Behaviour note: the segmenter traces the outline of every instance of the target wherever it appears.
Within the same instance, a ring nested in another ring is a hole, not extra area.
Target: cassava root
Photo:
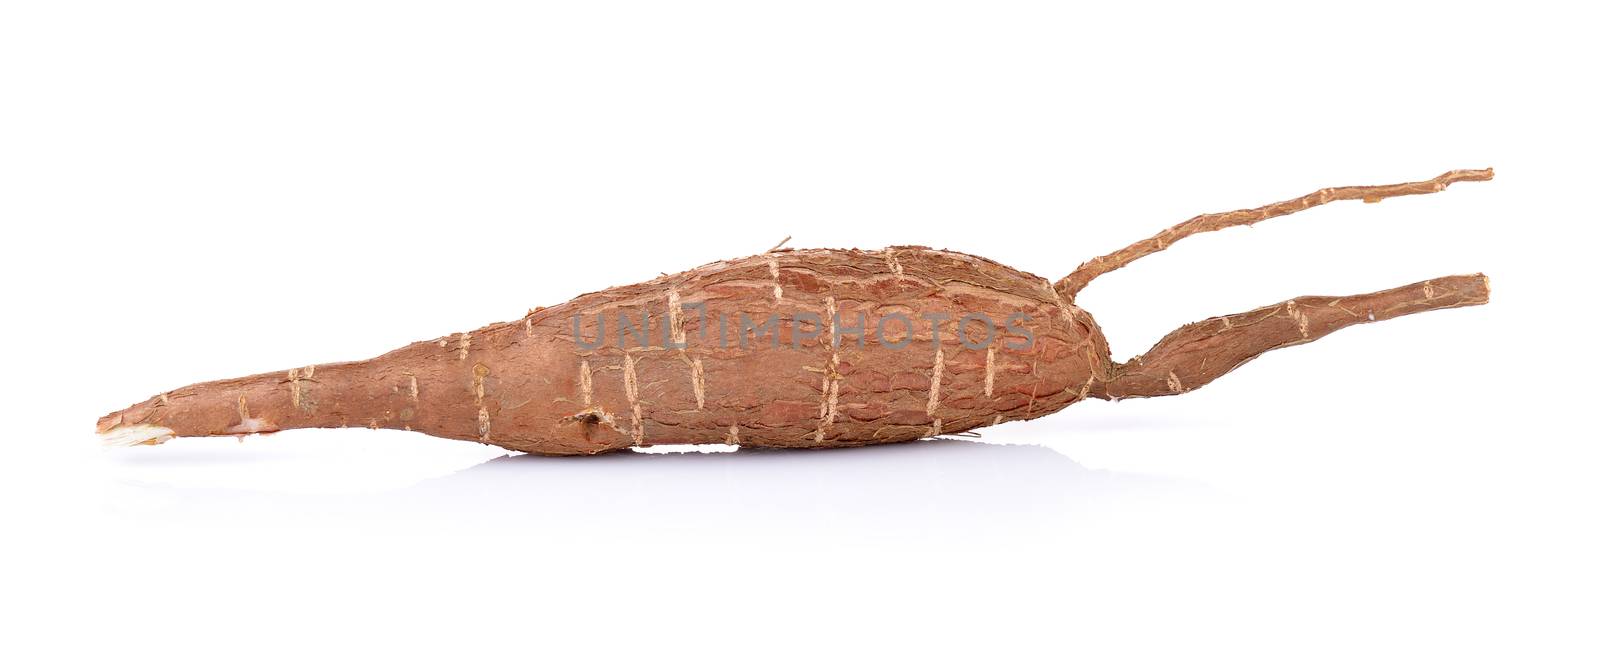
[[[1453,182],[1490,180],[1492,170],[1459,170],[1419,183],[1331,188],[1259,208],[1198,216],[1112,254],[1092,259],[1055,284],[983,258],[915,246],[872,250],[778,250],[585,295],[516,320],[403,347],[367,361],[310,366],[176,389],[99,419],[97,430],[109,444],[159,444],[175,437],[241,435],[300,428],[357,426],[409,430],[540,454],[590,454],[656,444],[731,444],[764,447],[839,447],[911,440],[1047,415],[1086,398],[1117,399],[1178,394],[1198,388],[1266,351],[1313,341],[1346,326],[1488,301],[1488,281],[1482,274],[1444,277],[1374,293],[1341,297],[1305,297],[1180,327],[1141,356],[1115,363],[1100,328],[1073,300],[1089,281],[1192,235],[1266,220],[1336,200],[1382,198],[1442,191]]]

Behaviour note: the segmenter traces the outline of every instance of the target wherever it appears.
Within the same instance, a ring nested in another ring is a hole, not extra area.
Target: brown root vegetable
[[[1484,275],[1450,276],[1359,296],[1295,298],[1272,306],[1186,325],[1127,363],[1113,363],[1105,338],[1090,315],[1072,300],[1094,278],[1197,233],[1250,224],[1332,201],[1440,192],[1452,182],[1488,180],[1492,170],[1463,170],[1422,182],[1329,189],[1256,209],[1199,216],[1114,253],[1093,259],[1055,283],[976,256],[917,247],[859,250],[778,250],[578,297],[562,305],[531,311],[522,319],[410,345],[366,361],[317,365],[179,388],[99,419],[98,430],[109,444],[158,444],[174,437],[243,435],[299,428],[360,426],[414,431],[541,454],[589,454],[657,444],[731,444],[762,447],[839,447],[912,440],[1047,415],[1086,398],[1116,399],[1176,394],[1193,390],[1269,350],[1312,341],[1343,327],[1437,309],[1487,303],[1490,288]]]

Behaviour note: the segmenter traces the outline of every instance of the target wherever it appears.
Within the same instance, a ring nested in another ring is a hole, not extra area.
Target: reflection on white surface
[[[1116,446],[1130,458],[1177,460],[1203,482],[1092,469],[1050,447],[944,440],[846,450],[612,455],[561,459],[492,455],[492,450],[413,434],[365,431],[283,433],[266,439],[177,441],[157,447],[35,459],[17,560],[34,628],[54,639],[132,634],[160,641],[174,626],[141,608],[95,616],[99,631],[80,628],[85,596],[96,605],[139,606],[182,617],[181,632],[193,641],[230,642],[267,633],[275,651],[298,645],[302,625],[352,632],[351,646],[382,640],[443,650],[523,624],[634,639],[627,648],[649,648],[667,632],[688,642],[709,635],[765,649],[777,639],[811,651],[837,648],[837,623],[884,629],[874,648],[894,647],[911,631],[970,650],[1030,650],[1042,642],[1156,642],[1155,650],[1183,650],[1188,641],[1277,643],[1314,633],[1340,650],[1365,650],[1373,627],[1414,633],[1404,649],[1428,650],[1442,631],[1448,644],[1488,641],[1498,650],[1554,650],[1563,626],[1590,619],[1592,605],[1549,591],[1593,578],[1591,520],[1580,519],[1594,485],[1580,458],[1542,458],[1541,475],[1504,476],[1531,461],[1538,434],[1429,433],[1418,425],[1351,431],[1342,423],[1317,421],[1293,432],[1156,428],[1071,440],[1075,454],[1096,461],[1095,445]],[[1540,557],[1511,557],[1513,551],[1537,549]]]
[[[389,491],[320,493],[220,488],[206,482],[181,486],[148,480],[116,482],[107,494],[110,510],[137,521],[260,527],[271,525],[425,533],[560,534],[563,538],[606,538],[620,531],[654,533],[660,536],[733,530],[749,535],[793,535],[826,531],[870,533],[877,537],[983,539],[988,534],[1054,530],[1152,500],[1190,501],[1207,491],[1197,484],[1141,475],[1089,470],[1050,448],[1033,445],[999,445],[968,441],[938,440],[868,448],[802,452],[759,450],[657,454],[626,452],[586,458],[550,458],[522,455],[498,457],[450,474]],[[176,450],[170,455],[185,459],[195,454]],[[292,473],[293,462],[284,460],[285,473]]]

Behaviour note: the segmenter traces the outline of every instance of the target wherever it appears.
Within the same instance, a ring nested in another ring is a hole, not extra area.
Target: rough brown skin
[[[1110,255],[1094,259],[1056,283],[975,256],[918,247],[861,250],[777,250],[586,295],[509,322],[410,345],[366,361],[314,366],[186,386],[99,419],[101,434],[134,424],[170,429],[177,437],[239,435],[299,428],[359,426],[409,430],[540,454],[592,454],[657,444],[717,444],[802,448],[851,446],[911,440],[1047,415],[1086,398],[1116,399],[1176,394],[1193,390],[1269,350],[1315,340],[1342,327],[1430,310],[1487,303],[1489,286],[1483,275],[1445,277],[1370,294],[1341,297],[1309,297],[1183,326],[1140,357],[1114,364],[1100,327],[1071,300],[1090,280],[1193,234],[1264,220],[1339,199],[1378,199],[1439,191],[1455,181],[1488,180],[1492,170],[1452,171],[1430,181],[1380,186],[1334,188],[1258,209],[1202,215]],[[989,347],[973,350],[959,341],[954,317],[974,313],[992,316],[997,323],[1020,312],[1032,340],[1000,329]],[[893,321],[880,340],[872,325],[889,313],[953,315],[937,334],[920,322],[905,347]],[[736,341],[740,316],[783,316],[779,348],[766,339],[741,348]],[[647,309],[651,316],[651,346],[618,347],[614,315],[636,319]],[[597,315],[609,319],[605,344],[586,351],[573,339],[573,316],[582,318],[584,340],[591,340]],[[846,327],[859,324],[859,312],[869,316],[862,344],[850,333],[836,346],[829,332],[835,314]],[[804,311],[823,317],[820,325],[803,324],[797,341],[790,320]],[[727,317],[730,347],[717,346],[718,316]],[[662,328],[685,348],[662,347]]]

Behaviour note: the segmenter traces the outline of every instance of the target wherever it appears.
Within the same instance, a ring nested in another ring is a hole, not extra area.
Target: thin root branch
[[[1155,236],[1135,243],[1111,254],[1095,258],[1081,265],[1073,272],[1056,283],[1054,287],[1064,302],[1073,302],[1076,296],[1089,282],[1106,273],[1119,269],[1140,258],[1164,250],[1179,240],[1198,234],[1236,226],[1250,225],[1272,218],[1291,214],[1334,201],[1360,199],[1368,203],[1375,203],[1389,197],[1436,193],[1459,181],[1485,181],[1493,178],[1493,169],[1449,171],[1431,180],[1386,185],[1325,188],[1292,200],[1274,203],[1259,208],[1201,215],[1164,230]]]
[[[1426,311],[1484,304],[1489,300],[1489,282],[1483,274],[1444,277],[1374,293],[1342,297],[1302,297],[1252,311],[1192,323],[1170,333],[1145,354],[1115,366],[1110,379],[1091,388],[1091,395],[1104,399],[1173,395],[1192,391],[1268,351],[1313,341],[1344,327],[1385,320]]]

